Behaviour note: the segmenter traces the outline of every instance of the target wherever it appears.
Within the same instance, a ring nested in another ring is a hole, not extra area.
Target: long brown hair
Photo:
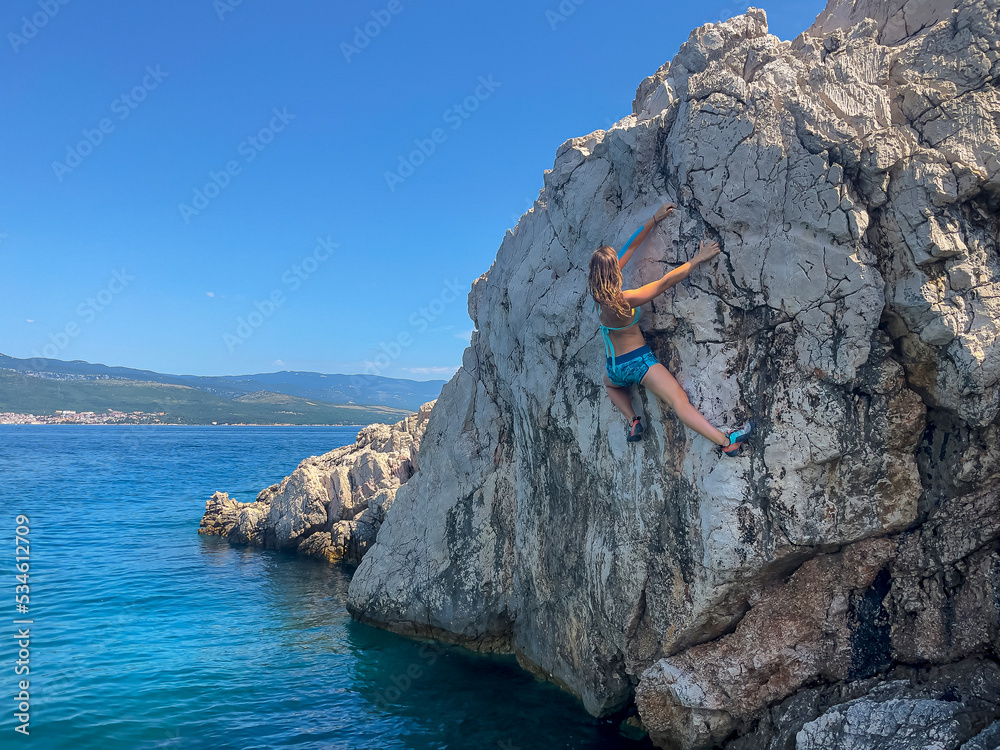
[[[630,315],[632,308],[626,301],[622,293],[622,275],[620,270],[616,251],[611,246],[603,246],[593,253],[590,261],[588,282],[589,290],[595,301],[603,307],[612,309],[622,317],[626,317]]]

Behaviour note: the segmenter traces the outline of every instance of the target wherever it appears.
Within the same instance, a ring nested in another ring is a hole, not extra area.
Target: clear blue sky
[[[344,3],[265,0],[7,0],[0,15],[0,93],[7,113],[0,125],[0,352],[16,357],[51,356],[180,373],[215,375],[295,369],[426,379],[451,377],[472,330],[465,301],[470,283],[489,267],[506,230],[535,199],[561,142],[602,128],[628,114],[637,84],[673,56],[693,28],[746,10],[736,3],[597,0],[486,3],[371,0]],[[788,40],[805,29],[823,7],[821,0],[764,0],[773,33]],[[434,151],[409,171],[399,161],[417,148],[416,139]],[[356,40],[355,26],[379,34]]]

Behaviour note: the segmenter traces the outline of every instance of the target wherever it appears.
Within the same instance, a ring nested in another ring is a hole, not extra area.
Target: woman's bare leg
[[[729,448],[729,439],[726,434],[712,426],[690,403],[688,397],[671,373],[661,364],[656,364],[649,369],[641,382],[643,386],[652,391],[663,401],[672,408],[683,423],[694,431],[717,445]],[[740,444],[735,442],[734,447]]]
[[[623,414],[627,419],[630,424],[636,416],[632,406],[630,388],[624,388],[618,387],[612,384],[605,374],[604,381],[608,395],[613,403]]]

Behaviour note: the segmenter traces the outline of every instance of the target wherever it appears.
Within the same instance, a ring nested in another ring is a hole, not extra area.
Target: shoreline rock
[[[216,492],[207,501],[199,533],[222,536],[235,543],[272,549],[283,549],[333,562],[358,564],[373,543],[399,488],[417,472],[419,446],[434,402],[428,402],[416,413],[394,425],[373,424],[361,429],[355,443],[319,456],[307,458],[284,480],[261,491],[253,502],[243,503],[233,500],[225,492]]]

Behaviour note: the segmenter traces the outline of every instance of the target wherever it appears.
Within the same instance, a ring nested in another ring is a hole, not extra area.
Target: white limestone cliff
[[[709,748],[728,741],[763,748],[778,735],[739,740],[794,716],[804,749],[853,732],[841,719],[851,711],[894,711],[906,690],[837,711],[830,700],[855,701],[897,669],[916,687],[934,665],[973,664],[963,679],[985,685],[1000,653],[1000,427],[1000,260],[996,249],[1000,200],[1000,25],[997,0],[834,0],[809,31],[790,43],[769,35],[762,10],[697,29],[673,60],[639,85],[633,113],[610,128],[563,143],[534,206],[504,238],[494,264],[472,287],[468,310],[477,327],[458,374],[446,385],[429,419],[418,475],[404,487],[350,584],[349,609],[364,623],[516,654],[522,665],[576,693],[595,716],[635,704],[659,747]],[[666,200],[680,208],[649,237],[625,278],[629,287],[649,282],[690,257],[702,237],[719,239],[723,254],[644,310],[640,326],[659,359],[673,371],[695,406],[719,427],[755,418],[759,429],[742,459],[725,459],[641,388],[634,395],[649,428],[642,443],[626,444],[624,426],[602,389],[603,349],[586,289],[587,262],[594,248],[621,243]],[[1000,709],[957,682],[940,695],[968,695],[968,721],[953,732],[955,749],[1000,716]],[[792,703],[807,690],[821,690],[807,708]],[[919,747],[930,718],[904,747]]]

